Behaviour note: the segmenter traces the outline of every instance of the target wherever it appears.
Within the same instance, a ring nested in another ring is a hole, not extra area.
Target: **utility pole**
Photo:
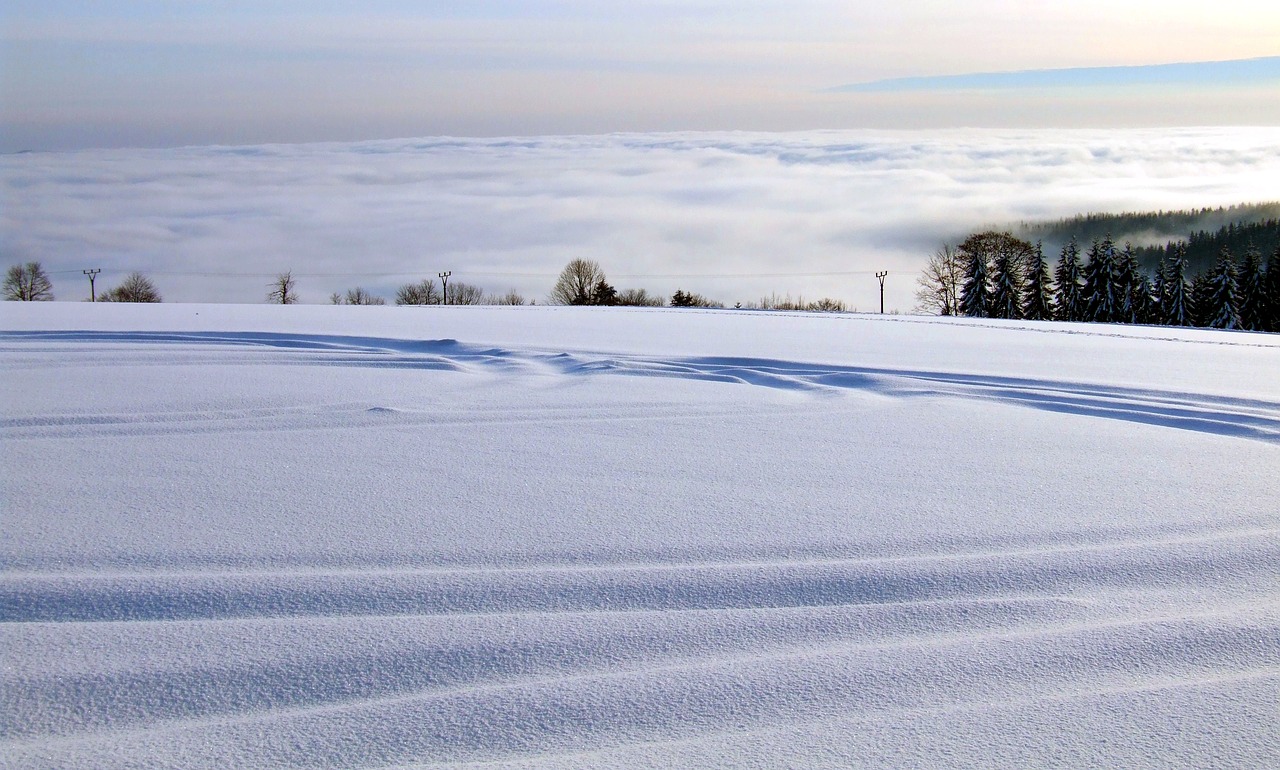
[[[449,304],[449,276],[453,275],[453,270],[447,270],[442,273],[437,273],[440,277],[440,283],[443,288],[439,291],[444,295],[444,299],[440,301],[440,304],[445,305]]]
[[[885,280],[888,274],[888,271],[882,271],[874,273],[879,280],[880,288],[880,313],[884,315],[884,294]]]
[[[102,271],[99,269],[88,269],[86,270],[82,270],[82,273],[89,277],[91,288],[91,302],[96,302],[95,279],[97,274]]]

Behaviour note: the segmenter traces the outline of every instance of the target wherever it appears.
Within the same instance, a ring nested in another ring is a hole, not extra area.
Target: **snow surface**
[[[3,303],[0,307],[3,515],[0,542],[0,767],[429,767],[1277,767],[1280,754],[1280,336],[1188,330],[843,315],[567,308],[397,308]]]

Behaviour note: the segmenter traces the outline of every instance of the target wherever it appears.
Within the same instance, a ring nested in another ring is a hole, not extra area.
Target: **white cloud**
[[[617,285],[668,294],[681,286],[731,303],[752,301],[769,292],[838,297],[864,310],[879,304],[874,271],[889,269],[888,305],[908,310],[916,273],[927,255],[943,241],[985,224],[1096,211],[1187,208],[1272,199],[1280,172],[1280,129],[1212,129],[1113,131],[1002,131],[623,134],[606,136],[511,139],[430,139],[331,144],[33,153],[0,157],[5,201],[0,236],[7,262],[39,258],[54,272],[56,292],[65,300],[88,294],[81,268],[102,267],[100,287],[135,269],[149,271],[172,301],[261,302],[272,274],[289,268],[299,275],[304,301],[323,302],[330,292],[360,285],[390,295],[398,284],[443,270],[493,291],[518,290],[541,301],[564,262],[579,255],[599,260]]]

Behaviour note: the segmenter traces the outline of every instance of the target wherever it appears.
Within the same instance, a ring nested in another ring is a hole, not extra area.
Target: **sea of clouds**
[[[777,295],[839,298],[858,310],[879,309],[877,271],[888,270],[887,308],[911,310],[916,276],[930,252],[978,227],[1091,212],[1197,208],[1280,198],[1280,127],[1118,130],[958,130],[919,132],[682,133],[475,139],[437,138],[313,144],[27,153],[0,156],[0,244],[6,264],[39,259],[52,274],[58,300],[88,298],[84,268],[100,268],[99,290],[136,269],[151,274],[167,301],[262,302],[276,273],[293,270],[303,302],[326,302],[331,293],[359,285],[391,299],[398,285],[442,272],[495,293],[514,289],[542,303],[563,264],[576,256],[598,260],[614,285],[668,295],[680,287],[731,304]]]

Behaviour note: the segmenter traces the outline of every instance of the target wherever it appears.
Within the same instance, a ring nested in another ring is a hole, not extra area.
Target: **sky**
[[[264,2],[8,0],[0,12],[0,151],[359,140],[446,135],[483,137],[700,130],[777,131],[860,128],[1277,125],[1280,116],[1280,9],[1255,0],[1208,3],[1176,0],[1085,0],[1068,4],[1035,0],[852,2],[845,0],[704,0],[629,2],[572,0],[441,2],[309,0]],[[1092,78],[1102,68],[1231,61],[1269,58],[1252,78],[1203,81],[1194,71],[1169,83]],[[1080,70],[1077,76],[996,88],[958,76],[1030,70]]]

